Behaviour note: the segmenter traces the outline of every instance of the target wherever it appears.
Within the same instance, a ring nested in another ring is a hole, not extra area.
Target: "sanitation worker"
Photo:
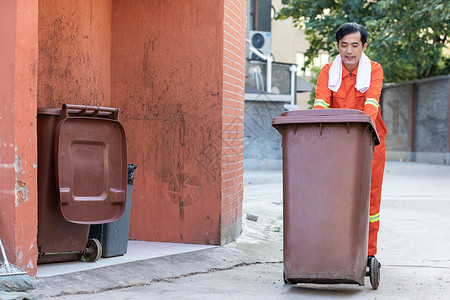
[[[381,144],[375,146],[373,157],[370,198],[368,264],[377,252],[377,236],[379,228],[381,193],[385,161],[385,136],[387,131],[380,112],[379,98],[381,93],[383,80],[383,68],[376,62],[371,61],[364,53],[367,46],[366,42],[368,35],[367,30],[361,25],[354,23],[345,23],[339,27],[336,33],[336,46],[339,54],[334,61],[327,64],[322,68],[317,82],[314,109],[341,108],[361,110],[371,117],[379,135]]]

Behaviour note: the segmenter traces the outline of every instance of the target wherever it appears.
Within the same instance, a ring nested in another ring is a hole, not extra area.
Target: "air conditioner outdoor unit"
[[[256,50],[260,51],[263,55],[268,56],[270,56],[271,52],[271,34],[270,32],[260,31],[249,31],[249,34],[250,46],[254,47]],[[254,52],[249,51],[249,59],[254,60],[262,60],[262,59],[253,53]]]

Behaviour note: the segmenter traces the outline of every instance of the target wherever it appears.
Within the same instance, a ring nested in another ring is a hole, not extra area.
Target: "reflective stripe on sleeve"
[[[376,222],[380,220],[380,213],[378,213],[374,215],[370,215],[369,218],[369,222],[371,223]]]
[[[314,103],[314,106],[320,106],[325,108],[329,108],[330,105],[325,102],[324,100],[320,99],[316,99]]]
[[[367,98],[364,104],[364,105],[368,105],[369,104],[375,106],[378,111],[378,109],[379,105],[380,106],[377,100],[373,98]]]

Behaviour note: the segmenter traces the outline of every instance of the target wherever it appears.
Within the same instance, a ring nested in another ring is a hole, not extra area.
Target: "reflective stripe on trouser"
[[[368,251],[368,255],[375,255],[377,252],[377,237],[379,228],[381,195],[382,184],[385,164],[385,150],[384,139],[381,144],[375,147],[375,150],[373,154],[372,173],[371,181],[370,202],[369,234]]]

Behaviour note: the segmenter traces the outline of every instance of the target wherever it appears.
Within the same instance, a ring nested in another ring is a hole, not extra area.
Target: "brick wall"
[[[386,137],[386,157],[390,160],[402,160],[441,164],[450,164],[450,83],[450,75],[419,80],[398,84],[387,84],[383,85],[382,100],[383,118],[389,131]]]
[[[246,12],[246,1],[242,0],[224,0],[224,25],[223,70],[223,99],[222,122],[222,183],[221,210],[222,214],[221,219],[221,243],[223,244],[235,239],[241,232],[242,207],[243,195],[243,159],[244,137],[244,109],[245,63]]]

